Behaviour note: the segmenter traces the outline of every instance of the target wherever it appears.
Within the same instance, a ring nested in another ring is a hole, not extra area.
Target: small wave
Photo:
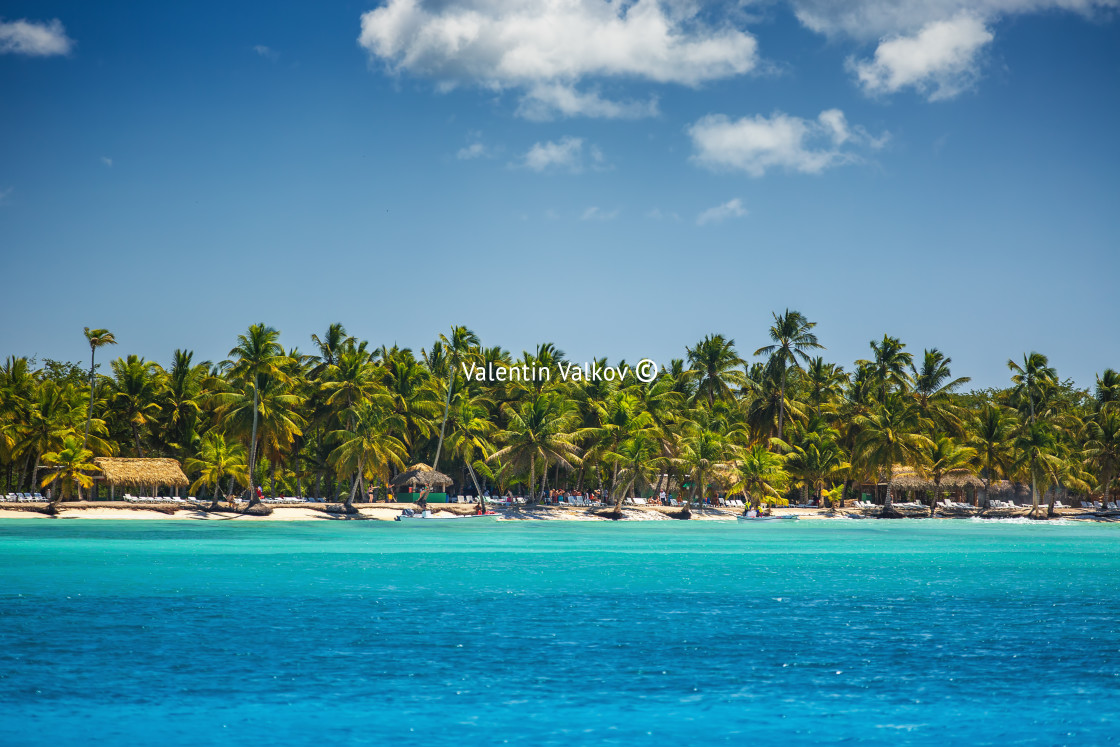
[[[1052,519],[1044,521],[1032,519],[1025,517],[1008,517],[1002,518],[994,517],[990,518],[980,517],[970,517],[967,521],[982,523],[991,523],[1033,525],[1070,525],[1074,523],[1064,518]]]

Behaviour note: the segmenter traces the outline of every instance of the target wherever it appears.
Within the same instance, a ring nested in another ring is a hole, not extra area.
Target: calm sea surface
[[[512,522],[485,527],[410,527],[380,522],[283,523],[0,520],[0,744],[270,744],[274,743],[513,744],[817,743],[840,744],[1104,744],[1120,742],[1120,526],[989,523],[976,521],[810,522],[748,526],[699,522],[596,523]]]

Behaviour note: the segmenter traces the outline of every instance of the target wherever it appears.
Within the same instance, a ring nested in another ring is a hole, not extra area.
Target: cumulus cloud
[[[978,76],[978,60],[981,50],[995,38],[981,19],[968,13],[961,13],[948,20],[929,23],[913,36],[898,36],[884,39],[879,43],[872,60],[857,61],[849,60],[849,66],[855,73],[864,92],[873,95],[897,92],[904,88],[913,88],[926,95],[930,101],[949,99],[972,86]]]
[[[9,22],[0,21],[0,54],[17,54],[29,56],[52,56],[69,54],[74,42],[67,37],[64,27],[57,18],[47,22],[21,20]]]
[[[933,22],[944,21],[964,13],[986,20],[1013,15],[1052,10],[1066,10],[1088,15],[1107,10],[1120,8],[1120,0],[847,0],[840,2],[833,0],[790,0],[796,15],[803,25],[817,32],[829,35],[840,35],[865,40],[872,40],[883,36],[910,35]]]
[[[524,95],[519,113],[537,119],[553,116],[632,117],[656,114],[656,102],[611,102],[596,92],[578,92],[577,85],[588,78],[634,79],[692,86],[749,72],[758,64],[756,39],[727,21],[711,27],[700,17],[700,4],[670,0],[616,0],[387,0],[385,5],[362,15],[359,42],[374,59],[387,65],[391,71],[434,79],[443,89],[462,84],[475,84],[498,90],[517,88]]]
[[[581,171],[583,166],[583,139],[569,136],[565,136],[558,141],[548,141],[535,143],[524,156],[523,163],[525,167],[538,172],[549,170],[566,170],[572,172]]]
[[[698,225],[702,226],[714,223],[718,223],[730,218],[741,217],[747,215],[747,210],[743,207],[740,198],[734,198],[726,202],[703,211],[698,216],[696,221]]]
[[[852,150],[856,146],[879,148],[886,142],[887,134],[873,138],[863,127],[851,127],[840,109],[822,111],[816,120],[809,120],[777,112],[769,117],[758,115],[733,120],[722,114],[708,115],[686,128],[695,149],[693,160],[709,169],[742,171],[754,177],[762,177],[768,169],[778,168],[801,173],[818,173],[828,168],[858,160],[858,155]]]

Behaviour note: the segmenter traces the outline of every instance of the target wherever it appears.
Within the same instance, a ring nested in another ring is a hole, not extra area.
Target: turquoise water
[[[830,744],[1107,744],[1120,740],[1120,526],[984,523],[976,521],[828,522],[742,526],[702,522],[593,523],[511,522],[491,526],[423,528],[376,522],[282,523],[0,520],[0,744],[198,743],[613,744],[816,742]]]

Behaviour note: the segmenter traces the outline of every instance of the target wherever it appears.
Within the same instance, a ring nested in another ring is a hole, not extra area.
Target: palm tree
[[[404,443],[390,433],[402,430],[403,424],[401,416],[393,411],[389,397],[385,395],[379,395],[355,405],[350,427],[338,430],[329,435],[338,445],[329,456],[339,473],[354,471],[358,476],[346,498],[343,508],[348,513],[355,513],[354,502],[359,491],[364,492],[366,474],[386,482],[389,478],[388,470],[393,467],[403,468],[408,453]]]
[[[738,481],[731,491],[743,490],[747,496],[744,515],[752,508],[757,510],[765,496],[779,497],[788,480],[789,476],[784,467],[785,458],[770,451],[761,444],[755,444],[743,453],[737,461],[736,470]]]
[[[1106,368],[1101,375],[1097,377],[1095,398],[1098,410],[1120,408],[1120,373],[1110,368]]]
[[[1013,391],[1021,403],[1024,398],[1028,404],[1029,419],[1025,425],[1027,430],[1018,442],[1033,450],[1033,454],[1040,453],[1043,432],[1036,429],[1036,404],[1041,403],[1048,395],[1051,389],[1057,382],[1057,375],[1055,369],[1049,366],[1045,355],[1033,351],[1029,354],[1024,354],[1022,366],[1013,360],[1008,360],[1007,366],[1013,372],[1012,379],[1015,386]],[[1037,473],[1035,458],[1031,457],[1030,473],[1032,489],[1032,514],[1038,506]]]
[[[781,372],[780,399],[778,425],[778,438],[783,439],[783,425],[785,410],[785,393],[788,369],[792,366],[800,368],[802,362],[809,363],[811,359],[807,351],[814,349],[825,349],[819,344],[816,334],[810,331],[816,326],[816,322],[809,322],[800,312],[787,310],[781,315],[772,312],[774,323],[768,331],[773,344],[759,348],[753,355],[768,355],[768,366]]]
[[[839,434],[835,429],[813,427],[812,422],[802,436],[794,440],[785,461],[785,468],[788,473],[803,480],[806,487],[813,489],[816,499],[820,499],[826,482],[839,477],[851,468],[842,449],[838,444]]]
[[[896,389],[902,391],[912,382],[905,369],[913,365],[913,356],[904,350],[905,346],[899,339],[885,335],[880,343],[871,340],[870,346],[875,354],[874,361],[862,360],[856,361],[857,365],[869,367],[872,376],[879,389],[879,402],[885,403],[889,390]]]
[[[954,471],[967,469],[975,461],[977,454],[973,448],[962,445],[950,437],[941,435],[930,445],[925,448],[920,470],[926,473],[933,479],[934,487],[933,495],[931,499],[931,517],[936,510],[937,501],[940,496],[940,485],[946,474]]]
[[[230,375],[252,383],[253,399],[252,422],[250,442],[248,490],[250,494],[250,507],[259,502],[254,487],[254,478],[257,453],[257,430],[259,414],[259,389],[261,376],[276,376],[281,373],[280,366],[284,351],[278,342],[279,332],[275,329],[262,323],[249,326],[247,333],[238,336],[238,343],[228,354],[233,360],[229,369]]]
[[[94,478],[88,473],[98,470],[97,466],[89,461],[92,456],[92,452],[84,448],[74,436],[65,436],[61,450],[43,453],[42,460],[57,466],[42,482],[41,487],[45,487],[55,480],[60,480],[62,485],[61,498],[69,498],[72,486],[77,486],[78,500],[82,500],[81,489],[92,487]]]
[[[1106,411],[1102,410],[1095,418],[1086,424],[1089,438],[1085,445],[1085,456],[1088,463],[1098,470],[1099,486],[1103,495],[1103,500],[1107,501],[1110,494],[1110,487],[1114,477],[1120,469],[1120,412],[1113,409]]]
[[[717,334],[707,336],[693,347],[686,349],[690,370],[690,375],[697,380],[697,396],[706,395],[709,407],[713,405],[717,397],[729,399],[733,397],[733,387],[743,386],[743,374],[736,369],[744,363],[735,350],[734,341]]]
[[[460,365],[472,357],[480,344],[478,336],[464,326],[452,326],[450,339],[441,334],[440,338],[448,353],[448,376],[444,410],[437,447],[432,466],[433,470],[437,470],[444,439],[447,419],[450,406],[453,386],[457,376]]]
[[[140,428],[149,424],[160,412],[159,401],[164,387],[163,370],[157,365],[131,353],[125,358],[118,358],[111,363],[114,374],[112,405],[126,420],[132,432],[136,456],[145,457],[141,439]]]
[[[234,480],[248,485],[248,468],[245,447],[235,442],[229,442],[220,433],[212,432],[203,439],[197,456],[185,460],[183,466],[188,473],[198,473],[198,477],[190,487],[193,492],[203,485],[212,489],[211,510],[217,510],[219,506],[220,483],[223,478],[230,477],[230,493],[232,493]]]
[[[898,514],[893,508],[889,486],[891,482],[895,465],[913,465],[918,463],[924,450],[932,447],[932,441],[921,433],[922,423],[916,406],[912,403],[895,397],[886,404],[866,415],[858,416],[853,424],[858,428],[854,459],[867,468],[878,473],[881,481],[885,481],[888,486],[882,516],[889,516]]]
[[[95,369],[95,350],[103,346],[117,343],[113,334],[108,329],[92,329],[85,327],[84,332],[91,350],[91,362],[89,375],[90,397],[87,409],[87,417],[82,446],[84,449],[87,445],[93,409],[93,401]]]
[[[953,391],[970,381],[969,377],[952,378],[950,367],[952,359],[943,355],[937,348],[924,350],[922,366],[920,370],[911,363],[911,368],[914,385],[913,396],[924,418],[944,430],[959,434],[962,430],[963,424],[952,398]]]
[[[1012,468],[1013,458],[1011,443],[1016,424],[1013,411],[993,403],[986,403],[975,417],[969,436],[969,444],[976,452],[978,465],[981,469],[985,495],[983,503],[984,508],[988,507],[990,500],[990,484],[997,476],[1010,474]]]
[[[516,409],[508,402],[501,407],[507,420],[507,428],[495,434],[495,440],[506,445],[488,457],[487,462],[508,459],[520,468],[528,468],[528,490],[531,502],[536,502],[537,495],[535,485],[538,462],[546,470],[549,462],[556,462],[568,469],[579,462],[579,449],[573,442],[576,436],[571,432],[572,418],[565,400],[553,393],[539,393]]]
[[[847,380],[842,367],[835,364],[825,362],[822,357],[818,356],[810,361],[806,370],[806,383],[808,387],[808,395],[807,402],[813,406],[815,416],[820,416],[824,405],[838,399],[843,391],[842,385]]]
[[[605,460],[615,465],[622,487],[614,491],[615,503],[611,518],[618,519],[622,518],[622,506],[625,499],[634,488],[640,490],[653,484],[660,471],[660,442],[649,430],[637,432],[618,445],[618,449],[602,454]]]
[[[683,467],[685,474],[690,475],[693,483],[693,494],[698,500],[698,509],[702,512],[707,480],[714,474],[728,469],[728,456],[731,448],[727,437],[716,429],[717,425],[704,409],[692,411],[690,418],[684,423],[675,461]]]

